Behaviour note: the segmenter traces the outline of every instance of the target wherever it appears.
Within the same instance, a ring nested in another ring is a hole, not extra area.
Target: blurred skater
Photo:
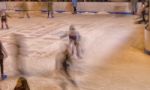
[[[53,10],[53,2],[52,1],[48,1],[48,18],[51,18],[49,17],[53,18],[54,17]]]
[[[77,4],[78,0],[72,0],[73,12],[73,14],[77,14]]]
[[[7,54],[5,48],[3,46],[1,40],[0,43],[0,62],[1,74],[1,78],[3,81],[6,77],[6,75],[4,75],[4,58],[8,57],[7,56]]]
[[[62,55],[58,54],[60,55],[56,55],[58,56],[56,60],[56,71],[59,73],[63,74],[65,76],[70,77],[70,75],[68,71],[69,67],[70,59],[71,61],[69,53],[66,49],[65,51],[60,54]]]
[[[74,55],[75,50],[76,50],[76,56],[79,58],[81,58],[80,51],[80,44],[79,46],[80,42],[80,37],[81,37],[78,31],[76,31],[75,27],[72,25],[70,25],[69,30],[65,35],[61,36],[61,38],[68,36],[69,38],[69,46],[71,49],[71,55]],[[74,49],[74,48],[75,48],[75,49]]]
[[[131,11],[134,16],[137,12],[137,6],[138,0],[131,0]]]
[[[9,29],[8,25],[7,20],[8,15],[5,10],[1,10],[0,12],[1,20],[1,29],[4,29],[4,24],[8,30]]]
[[[26,1],[24,1],[21,3],[21,7],[23,12],[21,13],[23,13],[23,17],[20,18],[24,18],[26,16],[28,18],[30,18],[30,16],[28,12],[28,3],[27,5]]]
[[[70,73],[70,68],[72,64],[72,59],[68,49],[68,45],[65,46],[67,46],[64,52],[58,53],[60,54],[56,56],[58,56],[56,60],[56,70],[57,74],[60,73],[60,75],[66,76],[65,77],[66,79],[74,85],[76,86],[76,84],[72,77]]]
[[[27,55],[26,50],[27,50],[25,42],[25,36],[20,34],[13,34],[15,45],[16,48],[15,51],[12,52],[15,52],[16,68],[19,73],[19,74],[23,75],[27,74],[25,72],[26,64],[22,57]]]
[[[30,90],[27,80],[23,77],[20,77],[17,81],[17,83],[14,89],[15,90]]]
[[[144,0],[142,2],[142,4],[140,10],[138,16],[139,14],[139,19],[141,19],[135,22],[139,24],[143,22],[146,24],[148,21],[147,19],[146,21],[145,15],[146,17],[147,9],[149,6],[149,2]]]

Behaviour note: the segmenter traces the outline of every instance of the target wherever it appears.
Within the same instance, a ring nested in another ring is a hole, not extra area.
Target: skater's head
[[[69,30],[71,31],[75,31],[75,29],[74,25],[70,25]]]
[[[20,77],[17,81],[17,84],[15,88],[25,88],[25,90],[29,90],[29,87],[27,81],[24,77]]]
[[[49,0],[48,4],[49,2],[49,5],[51,5],[53,4],[52,1]]]

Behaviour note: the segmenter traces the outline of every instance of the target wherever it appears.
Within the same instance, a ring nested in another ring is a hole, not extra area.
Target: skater
[[[14,33],[13,36],[16,48],[16,51],[13,52],[16,52],[16,57],[15,55],[16,61],[16,68],[19,73],[19,74],[23,75],[27,75],[26,74],[25,70],[26,64],[22,58],[22,56],[26,56],[28,54],[26,52],[27,50],[25,42],[25,36],[23,35]]]
[[[49,1],[48,2],[48,18],[50,18],[50,15],[52,19],[54,17],[53,12],[53,2]]]
[[[6,27],[8,30],[9,28],[7,22],[7,18],[8,16],[5,10],[1,10],[0,14],[1,18],[1,29],[4,29],[4,23]]]
[[[5,57],[6,59],[7,55],[5,48],[3,46],[1,40],[0,42],[0,62],[1,74],[1,78],[3,81],[6,77],[6,75],[4,75],[4,65],[3,62],[4,64],[4,59]]]
[[[131,11],[134,16],[137,12],[137,6],[138,0],[131,0]]]
[[[70,69],[69,68],[71,67],[72,63],[72,59],[68,49],[68,47],[70,46],[66,45],[65,51],[62,52],[57,55],[58,57],[56,59],[56,71],[58,76],[59,74],[64,76],[69,82],[76,86],[77,86],[70,73],[69,72]]]
[[[58,56],[56,60],[56,70],[57,72],[62,74],[67,77],[70,77],[70,75],[68,71],[69,65],[71,61],[71,60],[70,56],[71,58],[69,51],[68,53],[68,47],[66,48],[67,50],[63,51],[65,52],[59,53],[60,54],[56,56]],[[62,56],[62,57],[61,58],[61,56]]]
[[[139,18],[143,15],[141,14],[143,10],[143,9],[145,6],[145,0],[142,0],[141,3],[140,7],[137,13],[137,14],[139,17]]]
[[[76,49],[76,56],[77,54],[78,58],[81,58],[80,52],[79,48],[80,36],[79,32],[76,31],[74,26],[72,25],[70,25],[69,30],[65,35],[61,36],[61,38],[68,36],[69,38],[69,45],[71,48],[71,55],[73,55]],[[73,49],[76,48],[75,50]]]
[[[141,13],[142,19],[142,20],[146,25],[146,21],[147,22],[145,18],[147,5],[145,4],[147,3],[143,2],[143,5]]]
[[[23,10],[23,18],[24,18],[26,14],[27,18],[30,18],[30,16],[28,12],[28,3],[27,5],[26,1],[23,1],[21,5],[23,5],[21,7]],[[21,18],[22,18],[22,17],[21,16]]]
[[[77,14],[77,2],[79,1],[75,0],[72,0],[73,12],[73,14]]]
[[[149,6],[149,2],[147,2],[143,0],[142,2],[141,9],[139,13],[139,15],[140,17],[138,18],[143,18],[135,23],[138,23],[139,24],[143,22],[146,24],[148,22],[145,18],[146,13],[147,11],[146,10]]]
[[[30,90],[27,80],[23,77],[20,77],[17,82],[17,84],[14,89],[15,90]]]

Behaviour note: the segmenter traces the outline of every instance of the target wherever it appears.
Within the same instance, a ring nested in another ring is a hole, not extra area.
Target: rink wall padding
[[[80,11],[88,11],[99,12],[103,11],[112,12],[130,12],[131,9],[129,8],[131,7],[129,2],[79,2],[78,5],[77,10]],[[46,3],[44,2],[26,2],[26,8],[31,11],[39,11],[46,10],[47,8]],[[23,2],[0,2],[0,8],[3,9],[14,10],[14,11],[17,10],[22,10],[22,8]],[[54,2],[53,9],[56,11],[70,11],[71,13],[72,9],[71,2]],[[140,5],[141,4],[137,5],[140,6]]]

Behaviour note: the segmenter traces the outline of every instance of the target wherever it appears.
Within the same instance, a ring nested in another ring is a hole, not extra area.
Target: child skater
[[[76,56],[77,54],[78,58],[81,58],[79,47],[80,37],[80,35],[78,31],[76,31],[75,27],[72,25],[70,25],[69,30],[65,35],[61,36],[61,38],[68,36],[69,40],[69,45],[71,48],[71,52],[73,56],[74,52],[74,47],[76,51]]]

